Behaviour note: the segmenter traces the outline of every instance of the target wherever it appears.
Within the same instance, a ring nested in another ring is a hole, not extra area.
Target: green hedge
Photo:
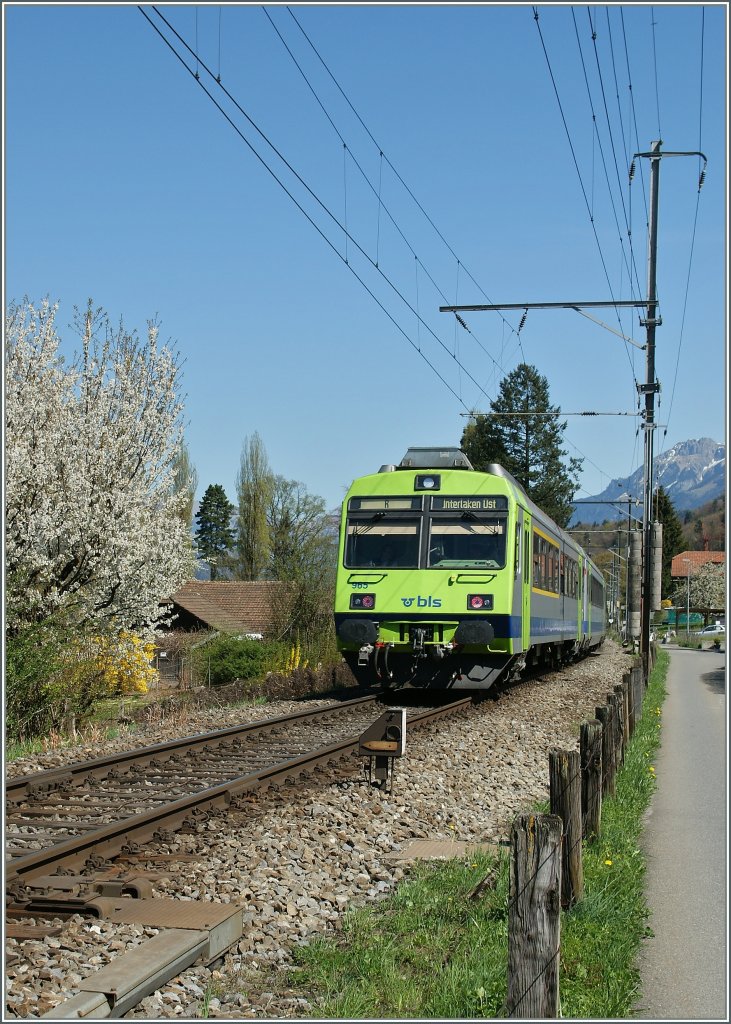
[[[235,680],[249,680],[265,676],[267,672],[281,670],[286,663],[289,650],[286,646],[278,642],[247,639],[240,639],[234,636],[222,634],[194,651],[193,656],[194,673],[197,681],[214,685],[229,683]]]

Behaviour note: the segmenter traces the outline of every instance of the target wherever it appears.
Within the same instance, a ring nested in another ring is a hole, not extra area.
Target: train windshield
[[[495,569],[504,567],[506,563],[506,516],[480,520],[475,516],[463,516],[453,518],[434,517],[431,522],[429,547],[428,566],[435,568],[490,568]]]
[[[402,519],[387,521],[383,515],[374,522],[361,519],[348,519],[345,553],[345,563],[347,567],[367,568],[376,567],[417,568],[419,560],[419,521],[415,519]]]

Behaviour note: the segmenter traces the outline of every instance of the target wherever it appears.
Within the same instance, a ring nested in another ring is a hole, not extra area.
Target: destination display
[[[379,497],[351,498],[348,504],[349,511],[368,511],[372,512],[383,511],[420,510],[422,501],[421,497],[414,498],[402,497],[383,498]]]
[[[434,496],[431,500],[432,511],[458,511],[483,512],[508,511],[508,498],[504,496],[473,496]]]

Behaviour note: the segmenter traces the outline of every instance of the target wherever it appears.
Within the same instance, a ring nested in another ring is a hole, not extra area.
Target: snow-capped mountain
[[[663,487],[678,512],[697,508],[716,497],[724,496],[726,475],[725,444],[716,442],[708,438],[680,442],[654,459],[654,485]],[[627,512],[627,495],[640,500],[640,507],[632,513],[642,518],[643,469],[641,465],[630,477],[615,480],[601,493],[582,500],[576,507],[571,523],[597,523],[607,519],[622,518]],[[604,502],[617,500],[623,497],[617,506],[584,503],[594,500]]]

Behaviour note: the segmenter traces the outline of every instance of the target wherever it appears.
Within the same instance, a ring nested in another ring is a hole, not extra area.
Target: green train
[[[399,465],[383,465],[379,472],[355,479],[342,505],[334,615],[338,646],[359,682],[394,687],[408,685],[436,688],[484,689],[533,667],[555,668],[598,647],[606,637],[605,580],[584,550],[533,503],[519,483],[499,465],[490,465],[487,472],[475,471],[461,449],[410,448]]]

